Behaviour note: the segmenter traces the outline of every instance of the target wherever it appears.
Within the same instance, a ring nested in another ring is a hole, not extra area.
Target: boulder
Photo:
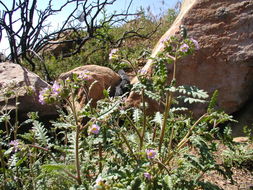
[[[8,98],[8,102],[5,107],[5,95],[7,91],[11,90],[17,95],[19,104],[18,107],[18,114],[21,120],[27,119],[27,112],[38,112],[40,117],[45,117],[56,116],[57,114],[56,110],[54,106],[45,105],[41,105],[38,100],[38,95],[40,90],[49,86],[48,84],[37,75],[29,71],[20,65],[8,62],[2,62],[0,65],[0,110],[14,110],[16,107],[16,99],[14,93]],[[36,93],[28,93],[29,89]]]
[[[173,24],[169,29],[162,37],[155,47],[151,56],[154,57],[164,49],[163,40],[175,35],[179,34],[179,26],[184,25],[187,30],[188,36],[193,38],[199,42],[200,48],[194,55],[188,56],[179,62],[176,75],[178,85],[184,84],[189,85],[194,85],[205,90],[211,95],[216,89],[219,91],[218,106],[230,114],[239,110],[253,94],[253,5],[253,0],[185,0],[182,5],[181,11]],[[196,116],[205,112],[206,106],[197,105],[193,110]],[[139,100],[134,98],[134,93],[131,94],[127,101],[128,105],[135,105]],[[149,60],[143,69],[148,73],[152,72],[152,60]],[[134,78],[130,83],[136,83],[138,78]],[[172,77],[168,76],[169,80]]]
[[[96,107],[96,102],[101,99],[104,98],[103,90],[106,89],[110,88],[110,94],[114,96],[115,89],[117,85],[121,82],[121,77],[115,72],[109,68],[101,66],[95,65],[86,65],[74,69],[60,75],[59,78],[64,80],[69,77],[71,77],[73,73],[80,75],[88,73],[89,78],[88,76],[85,80],[87,81],[87,85],[85,89],[89,89],[88,96],[90,98],[86,99],[88,98],[85,96],[84,88],[81,88],[78,93],[80,105],[82,106],[83,104],[87,102],[87,99],[92,99],[91,105]]]
[[[62,55],[70,53],[73,48],[77,45],[75,37],[75,33],[71,31],[66,31],[62,33],[58,36],[58,37],[49,41],[47,45],[40,50],[39,53],[44,56],[47,55],[52,55],[56,57],[62,56]]]

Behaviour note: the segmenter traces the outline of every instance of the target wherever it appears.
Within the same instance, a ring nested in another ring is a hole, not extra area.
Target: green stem
[[[169,170],[166,166],[165,164],[164,164],[160,161],[154,160],[154,162],[155,162],[161,166],[166,170],[169,175],[170,175],[170,171]]]
[[[18,103],[17,105],[18,101],[18,95],[16,95],[16,99],[15,100],[16,104],[15,111],[15,118],[14,133],[14,140],[18,139],[17,138],[18,124]]]
[[[5,120],[5,127],[7,136],[8,138],[10,134],[8,126],[8,122],[6,118]],[[6,99],[5,97],[5,105],[4,114],[7,115],[8,113],[7,107],[8,101],[7,97]]]
[[[76,131],[75,148],[75,162],[76,166],[77,178],[76,176],[78,184],[80,185],[82,184],[81,179],[80,165],[79,154],[79,139],[80,131],[80,127],[78,123],[78,119],[75,105],[75,96],[73,90],[71,91],[72,103],[72,109],[76,125]]]
[[[162,126],[160,138],[159,143],[159,152],[161,152],[161,149],[165,133],[166,124],[167,124],[168,115],[170,108],[172,100],[172,94],[171,92],[167,92],[166,95],[166,102],[165,111],[164,113]]]
[[[6,188],[6,178],[5,163],[4,158],[2,152],[2,147],[0,144],[0,159],[2,168],[3,170],[4,182],[3,186],[5,190]]]
[[[99,143],[99,173],[102,173],[102,158],[103,160],[102,155],[102,147],[100,141]]]
[[[126,114],[126,117],[134,129],[136,131],[139,138],[141,141],[141,135],[134,123],[132,121],[130,117]]]
[[[76,170],[77,174],[76,179],[79,185],[81,185],[82,184],[81,179],[80,165],[79,154],[79,137],[80,133],[81,129],[80,131],[81,128],[78,122],[78,119],[76,111],[75,102],[75,96],[72,88],[71,93],[71,100],[70,102],[67,98],[66,100],[69,105],[74,117],[75,122],[76,126],[76,130],[75,143],[75,152],[74,154],[75,158],[75,162]]]
[[[145,97],[144,90],[143,88],[142,91],[142,97],[143,111],[143,128],[140,141],[140,149],[141,151],[143,146],[144,140],[144,139],[146,128],[146,111],[145,102],[144,95]]]
[[[191,134],[196,125],[205,117],[209,114],[206,113],[200,117],[192,126],[188,131],[184,138],[182,139],[178,145],[177,144],[176,150],[179,150],[188,142],[189,138],[189,137]]]
[[[127,139],[124,135],[125,134],[120,133],[120,135],[121,135],[129,150],[132,155],[138,164],[138,160],[133,151]]]
[[[168,152],[169,154],[172,149],[172,142],[174,135],[174,126],[172,125],[170,138],[169,141]]]
[[[165,130],[166,126],[169,113],[170,108],[171,106],[173,95],[174,94],[170,91],[168,92],[166,92],[166,100],[165,111],[164,113],[162,126],[160,138],[159,143],[159,152],[161,152],[161,149],[165,133]],[[175,84],[176,76],[176,67],[177,57],[175,54],[175,58],[173,64],[173,69],[172,86],[176,85]]]

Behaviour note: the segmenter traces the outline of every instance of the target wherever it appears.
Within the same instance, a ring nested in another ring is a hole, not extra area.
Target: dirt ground
[[[253,190],[253,162],[251,162],[244,166],[238,167],[233,167],[232,170],[232,177],[234,181],[233,183],[230,179],[226,179],[221,175],[217,172],[213,172],[213,171],[208,173],[203,176],[203,181],[208,181],[216,185],[220,188],[226,190]],[[217,162],[220,163],[222,162],[221,157],[222,152],[226,149],[224,145],[220,145],[219,147],[219,151],[217,153]],[[253,144],[251,144],[246,147],[249,149],[253,149]],[[240,143],[246,143],[244,142],[237,142]]]

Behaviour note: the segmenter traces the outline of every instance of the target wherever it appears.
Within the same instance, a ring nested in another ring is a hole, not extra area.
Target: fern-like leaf
[[[34,119],[33,124],[32,130],[33,130],[38,141],[41,145],[47,146],[50,140],[50,139],[47,135],[47,130],[41,123],[36,120],[35,121]]]

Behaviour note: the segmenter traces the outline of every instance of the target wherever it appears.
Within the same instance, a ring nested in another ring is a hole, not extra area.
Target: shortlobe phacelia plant
[[[191,103],[207,103],[208,94],[194,86],[178,86],[176,80],[176,73],[177,65],[184,56],[189,55],[200,48],[198,42],[193,39],[170,37],[163,42],[165,46],[164,51],[153,59],[153,72],[152,76],[147,76],[143,70],[136,72],[139,79],[138,83],[133,86],[132,90],[142,96],[142,103],[139,108],[126,108],[124,104],[125,95],[118,97],[109,97],[106,92],[103,100],[98,101],[96,107],[90,107],[91,99],[87,98],[87,104],[82,107],[78,106],[78,91],[82,88],[87,92],[83,93],[88,95],[87,81],[91,76],[88,71],[80,75],[74,74],[65,80],[55,81],[52,86],[41,90],[38,98],[41,104],[58,104],[60,116],[56,121],[52,121],[52,126],[48,127],[39,121],[36,113],[30,113],[29,118],[26,123],[32,126],[31,130],[24,134],[18,134],[12,142],[6,131],[1,131],[0,158],[1,163],[0,174],[0,188],[5,189],[93,189],[101,190],[110,189],[177,189],[218,188],[211,182],[205,182],[202,178],[205,173],[215,169],[228,178],[230,173],[220,164],[216,163],[214,153],[217,149],[217,142],[213,140],[219,136],[217,125],[233,119],[223,112],[214,110],[215,100],[211,98],[207,112],[198,119],[194,119],[179,111],[185,111],[189,108],[180,106],[179,102]],[[146,97],[153,99],[160,103],[165,108],[162,113],[158,112],[153,115],[146,115],[147,106]],[[168,81],[168,68],[172,68],[172,80]],[[4,123],[6,115],[2,115],[0,121]]]

